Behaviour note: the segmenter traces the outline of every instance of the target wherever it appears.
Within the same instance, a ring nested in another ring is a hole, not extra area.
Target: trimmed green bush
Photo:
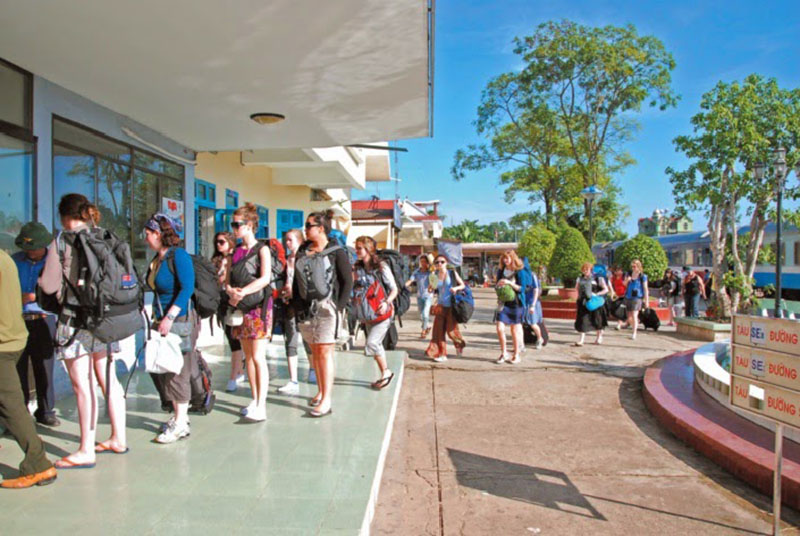
[[[548,267],[556,244],[556,235],[543,224],[538,224],[529,228],[523,235],[518,248],[519,257],[528,257],[530,264],[532,270],[541,276],[540,267]]]
[[[576,228],[566,227],[558,237],[548,268],[550,277],[560,278],[566,288],[573,286],[580,275],[580,269],[583,263],[588,262],[594,263],[595,259],[584,237]]]
[[[651,282],[661,279],[668,266],[668,260],[665,252],[662,246],[654,239],[643,234],[639,234],[619,246],[614,253],[614,264],[620,267],[625,271],[630,270],[631,262],[636,259],[640,260],[642,264],[643,270]]]

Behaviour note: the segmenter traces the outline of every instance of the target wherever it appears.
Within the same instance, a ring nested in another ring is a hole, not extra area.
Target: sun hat
[[[20,249],[24,251],[29,251],[45,248],[53,241],[53,236],[44,225],[38,222],[29,222],[23,226],[15,240],[15,245]]]

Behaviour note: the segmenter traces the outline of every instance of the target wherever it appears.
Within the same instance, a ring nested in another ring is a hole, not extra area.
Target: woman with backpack
[[[705,286],[701,277],[695,271],[689,270],[683,284],[683,293],[686,317],[692,318],[699,316],[699,306],[701,295],[705,300]]]
[[[311,347],[311,365],[315,371],[319,391],[308,403],[313,409],[308,413],[312,417],[324,417],[332,412],[332,389],[334,381],[334,348],[341,322],[341,313],[345,308],[350,297],[353,285],[352,271],[348,253],[341,246],[331,243],[328,238],[331,228],[330,219],[323,213],[315,212],[308,215],[305,224],[307,241],[296,255],[293,289],[295,309],[305,320],[299,327],[304,339]]]
[[[167,444],[189,437],[190,433],[188,410],[191,397],[191,373],[196,340],[199,332],[199,319],[190,305],[195,286],[194,266],[190,255],[180,246],[181,240],[178,233],[182,230],[180,222],[162,213],[155,213],[145,224],[145,242],[156,254],[149,265],[146,278],[147,286],[155,292],[153,304],[153,322],[151,327],[163,336],[173,333],[180,337],[180,349],[183,354],[183,364],[179,373],[163,373],[161,380],[166,400],[172,403],[174,414],[161,428],[160,432],[155,439],[156,443]]]
[[[76,398],[80,431],[80,445],[78,450],[58,460],[55,465],[59,469],[91,468],[95,466],[96,453],[107,452],[122,454],[128,451],[126,436],[126,405],[122,387],[113,371],[113,353],[120,351],[118,343],[105,344],[100,341],[87,329],[73,327],[70,312],[74,303],[74,289],[79,285],[80,277],[79,259],[75,251],[75,244],[79,233],[85,232],[100,222],[100,212],[84,195],[74,193],[63,196],[59,203],[58,210],[63,230],[49,246],[45,265],[39,280],[41,290],[46,294],[56,295],[61,309],[57,324],[57,341],[56,358],[64,361]],[[95,384],[97,380],[107,400],[112,434],[107,440],[95,444],[98,407]]]
[[[410,279],[404,284],[407,289],[413,284],[417,284],[417,303],[421,321],[421,331],[420,338],[425,340],[430,332],[430,311],[433,300],[433,295],[429,288],[429,280],[431,272],[433,257],[429,254],[424,254],[419,256],[419,267],[412,273]]]
[[[373,389],[380,390],[388,386],[395,375],[387,366],[383,341],[391,325],[393,318],[393,302],[398,293],[398,287],[389,265],[381,259],[377,252],[377,245],[374,239],[368,236],[361,236],[354,241],[357,260],[353,268],[354,287],[358,296],[362,298],[355,306],[356,316],[365,327],[366,333],[365,354],[374,358],[378,366],[381,377],[371,384]]]
[[[235,241],[230,232],[218,232],[214,237],[215,251],[211,259],[216,268],[219,285],[224,293],[228,285],[233,254],[235,247]],[[241,343],[232,333],[232,326],[223,323],[225,309],[221,309],[221,314],[218,313],[218,322],[223,325],[225,335],[231,351],[231,370],[226,389],[227,392],[235,392],[240,382],[244,380],[243,355]],[[227,308],[227,293],[221,301],[221,307]]]
[[[496,287],[498,296],[497,307],[494,317],[501,353],[495,362],[499,364],[507,363],[516,364],[521,362],[520,354],[523,348],[523,340],[522,325],[526,313],[525,300],[526,285],[522,282],[523,263],[514,250],[508,250],[501,256],[496,278]],[[513,350],[511,360],[507,355],[507,344],[505,332],[505,326],[510,326],[513,345]]]
[[[543,321],[543,313],[540,299],[541,287],[538,277],[531,269],[528,257],[523,258],[523,273],[527,275],[529,281],[525,286],[525,290],[524,294],[527,310],[524,317],[524,324],[530,325],[531,330],[536,337],[536,350],[541,350],[544,344],[542,329],[539,324]],[[525,341],[523,332],[523,344]]]
[[[603,332],[607,324],[605,309],[602,305],[590,311],[587,306],[590,299],[596,296],[605,296],[609,290],[604,277],[593,275],[593,263],[585,262],[581,267],[581,275],[578,279],[575,287],[578,292],[578,298],[576,303],[577,311],[574,329],[581,334],[579,339],[572,346],[583,346],[586,333],[593,330],[597,332],[595,344],[600,345],[603,339]]]
[[[294,277],[296,255],[304,240],[302,231],[298,229],[293,229],[285,233],[284,240],[286,255],[286,279],[283,287],[280,291],[280,308],[276,303],[276,310],[280,313],[278,317],[283,329],[285,351],[287,356],[289,375],[289,381],[277,391],[282,394],[295,395],[299,394],[298,371],[298,353],[299,335],[295,311],[292,305],[292,288]]]
[[[643,304],[649,304],[649,293],[647,277],[643,272],[641,261],[636,259],[631,262],[631,273],[625,279],[626,290],[625,295],[625,303],[627,314],[627,324],[633,327],[631,339],[635,340],[637,333],[639,321],[638,316]]]
[[[238,314],[242,316],[240,324],[233,327],[232,335],[240,340],[244,352],[247,374],[251,388],[252,402],[240,412],[246,419],[259,422],[266,420],[266,401],[269,384],[269,373],[266,360],[266,339],[272,335],[273,298],[269,287],[272,275],[271,249],[257,240],[255,234],[259,221],[257,207],[250,202],[234,211],[232,225],[235,238],[240,239],[242,244],[234,251],[229,285],[227,290],[230,306],[236,309]]]
[[[434,270],[430,277],[431,290],[435,292],[437,297],[437,304],[430,310],[434,316],[431,341],[425,353],[436,362],[447,362],[447,346],[445,335],[449,336],[453,342],[458,356],[462,355],[466,343],[461,335],[453,313],[454,295],[459,291],[465,288],[465,284],[456,271],[447,269],[447,258],[439,253],[434,260]]]

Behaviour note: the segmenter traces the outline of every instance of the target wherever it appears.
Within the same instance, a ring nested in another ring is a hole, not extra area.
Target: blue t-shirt
[[[437,286],[438,298],[438,304],[444,307],[452,307],[452,293],[449,291],[452,287],[452,282],[449,271],[448,272],[444,281],[438,279],[438,275],[437,278],[438,282]]]
[[[634,279],[630,279],[626,289],[625,298],[628,299],[644,299],[644,289],[647,284],[647,277],[645,274],[641,274],[638,278]]]
[[[13,254],[12,258],[16,264],[22,293],[26,294],[31,293],[35,293],[37,283],[45,264],[46,256],[38,261],[31,261],[22,250]],[[31,302],[23,305],[22,313],[47,313],[35,302]]]
[[[172,248],[165,256],[160,265],[155,277],[155,291],[161,306],[160,311],[158,305],[154,305],[154,310],[157,318],[161,318],[161,311],[165,316],[172,304],[179,307],[181,311],[178,316],[184,316],[188,311],[189,301],[194,291],[195,280],[194,267],[190,256],[183,248]],[[169,260],[170,255],[174,256],[175,275],[170,271]]]
[[[412,279],[416,282],[418,295],[419,298],[427,298],[431,296],[431,294],[429,291],[429,281],[430,271],[423,271],[418,268],[412,274]]]

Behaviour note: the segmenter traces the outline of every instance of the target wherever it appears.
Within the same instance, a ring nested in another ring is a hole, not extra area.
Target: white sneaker
[[[537,341],[536,346],[536,350],[541,350],[543,346],[543,342],[540,337]]]
[[[252,400],[248,406],[241,408],[240,413],[243,416],[247,416],[247,415],[255,410],[257,406],[257,402]]]
[[[630,338],[633,340],[637,339],[636,338],[636,333],[632,333]]]
[[[289,395],[299,395],[299,386],[298,382],[290,381],[283,386],[277,389],[278,393]]]
[[[236,379],[231,379],[233,380],[228,380],[227,385],[225,390],[230,393],[235,392],[238,388],[238,383]]]
[[[245,418],[248,420],[258,422],[266,421],[267,418],[266,413],[266,404],[263,405],[255,406],[253,410],[249,411]]]
[[[169,427],[175,424],[175,417],[171,416],[168,420],[167,422],[163,423],[159,426],[159,432],[162,433],[166,431]],[[190,424],[190,420],[187,419],[187,424],[191,425]]]
[[[240,374],[235,380],[237,384],[243,384],[246,380],[246,375],[244,374]]]
[[[155,440],[157,443],[164,444],[174,443],[179,440],[184,439],[190,436],[190,427],[188,422],[182,426],[178,425],[173,418],[167,424],[167,429],[157,436]]]
[[[445,356],[440,356],[435,358],[432,360],[438,363],[442,363],[447,361],[447,357]]]

